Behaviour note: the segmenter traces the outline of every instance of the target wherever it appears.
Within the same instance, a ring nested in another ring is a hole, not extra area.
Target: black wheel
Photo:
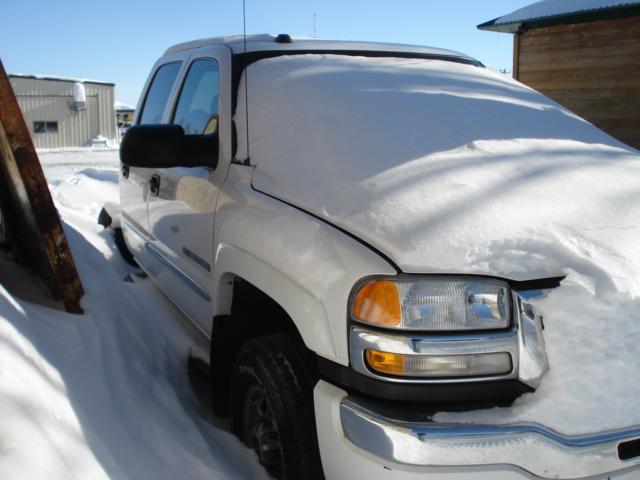
[[[123,232],[121,227],[113,227],[113,237],[117,248],[123,259],[130,265],[135,267],[139,266],[130,250],[127,246],[125,241]],[[106,229],[112,226],[113,220],[107,209],[103,207],[99,213],[98,219],[98,223]]]
[[[116,246],[123,259],[131,266],[138,267],[138,264],[135,259],[133,255],[127,246],[125,241],[124,236],[122,229],[118,227],[113,229],[113,235]]]
[[[234,433],[256,452],[261,463],[274,478],[282,480],[324,480],[318,447],[313,402],[313,390],[318,378],[313,358],[295,334],[277,334],[251,340],[245,343],[238,352],[233,370],[231,388],[231,423]]]

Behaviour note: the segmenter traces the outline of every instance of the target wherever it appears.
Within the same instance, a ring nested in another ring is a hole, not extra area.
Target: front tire
[[[276,334],[251,340],[242,345],[237,355],[233,370],[230,402],[232,410],[231,425],[235,434],[256,452],[260,461],[271,475],[280,480],[324,480],[319,452],[313,403],[313,389],[318,379],[313,357],[295,334]]]

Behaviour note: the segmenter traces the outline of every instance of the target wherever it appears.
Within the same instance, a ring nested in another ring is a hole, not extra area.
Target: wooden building
[[[513,74],[516,79],[543,93],[623,142],[640,149],[640,1],[610,0],[545,0],[479,25],[480,29],[514,34]]]

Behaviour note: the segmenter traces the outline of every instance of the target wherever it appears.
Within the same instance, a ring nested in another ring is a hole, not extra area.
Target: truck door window
[[[163,114],[172,88],[181,66],[181,62],[175,62],[161,66],[156,72],[146,96],[140,119],[138,124],[154,124],[161,123]]]
[[[186,134],[210,134],[216,132],[218,125],[218,118],[219,110],[218,106],[219,90],[219,71],[217,62],[211,59],[197,59],[190,66],[179,97],[172,123],[181,125]]]

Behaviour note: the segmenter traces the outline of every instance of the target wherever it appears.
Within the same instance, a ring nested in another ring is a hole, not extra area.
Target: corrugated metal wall
[[[86,97],[86,110],[77,111],[69,107],[73,99],[73,89],[74,81],[67,81],[29,78],[12,76],[10,80],[35,144],[36,148],[53,148],[82,146],[99,134],[111,140],[116,139],[116,119],[114,105],[114,86],[110,85],[84,82]],[[53,121],[58,122],[58,133],[51,132],[39,133],[34,132],[34,122]]]

